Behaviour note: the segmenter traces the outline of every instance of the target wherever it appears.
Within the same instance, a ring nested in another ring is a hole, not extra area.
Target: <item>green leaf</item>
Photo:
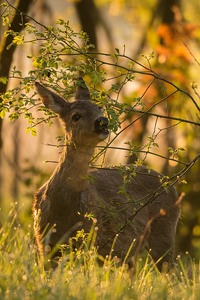
[[[0,82],[3,82],[1,83],[6,84],[8,81],[9,80],[5,77],[0,77]]]

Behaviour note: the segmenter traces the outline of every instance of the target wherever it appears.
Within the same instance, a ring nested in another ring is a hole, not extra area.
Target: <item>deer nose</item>
[[[108,134],[109,133],[108,128],[108,119],[105,117],[99,117],[99,118],[95,120],[94,126],[95,132],[100,133],[104,133]]]

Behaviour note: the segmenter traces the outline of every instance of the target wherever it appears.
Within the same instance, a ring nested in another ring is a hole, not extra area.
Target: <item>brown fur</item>
[[[52,248],[60,243],[68,243],[69,238],[82,228],[87,232],[90,230],[91,223],[84,217],[85,213],[91,213],[97,219],[98,232],[96,241],[99,253],[104,256],[109,255],[114,237],[118,234],[113,254],[123,260],[132,242],[137,239],[130,254],[131,258],[141,245],[151,250],[151,255],[155,262],[163,256],[157,267],[161,270],[163,262],[172,263],[174,250],[176,227],[180,212],[180,206],[175,204],[178,198],[175,188],[171,187],[166,192],[160,181],[161,175],[154,171],[149,171],[145,166],[139,167],[129,166],[118,168],[106,168],[98,169],[88,168],[95,146],[108,135],[106,119],[102,115],[98,107],[89,100],[89,93],[82,80],[77,92],[76,101],[69,103],[40,84],[36,83],[37,90],[46,106],[59,115],[65,126],[67,146],[64,150],[59,163],[52,176],[39,190],[36,194],[33,208],[35,219],[36,240],[41,253],[45,256],[48,248]],[[53,228],[54,228],[45,240],[44,233]],[[80,120],[74,120],[74,115],[81,115]],[[133,175],[133,168],[136,175]],[[165,212],[160,215],[160,211]]]

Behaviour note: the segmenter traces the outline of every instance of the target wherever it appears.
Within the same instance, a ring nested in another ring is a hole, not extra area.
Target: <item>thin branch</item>
[[[145,75],[153,77],[172,86],[178,91],[186,95],[190,98],[197,109],[199,111],[200,111],[200,107],[190,93],[182,89],[172,82],[167,79],[162,77],[154,71],[131,58],[126,55],[123,55],[119,54],[116,56],[125,58],[128,60],[129,60],[135,64],[139,65],[141,67],[146,70],[146,72],[137,70],[134,70],[127,67],[121,65],[103,61],[96,57],[95,58],[96,61],[101,62],[106,65],[108,65],[118,67],[130,72],[131,73],[136,73]],[[99,53],[99,55],[107,56],[112,57],[112,55],[111,54],[103,53]],[[95,54],[96,53],[91,53],[91,51],[89,55],[89,53],[84,53],[89,56],[90,55]],[[97,52],[96,54],[97,55]]]
[[[138,110],[134,108],[133,109],[131,108],[132,109],[127,109],[128,112],[132,112],[141,114],[143,115],[144,113],[154,117],[167,119],[180,122],[181,123],[186,123],[197,126],[200,126],[200,123],[198,122],[193,121],[186,119],[179,118],[171,116],[167,116],[159,114],[154,113],[147,111],[143,112],[145,111]]]
[[[128,128],[131,126],[140,119],[147,114],[156,106],[164,101],[168,98],[175,94],[176,92],[177,94],[177,90],[175,90],[175,91],[168,95],[163,98],[154,104],[145,111],[144,110],[143,115],[141,115],[137,118],[131,122],[122,129],[117,133],[116,134],[114,138],[108,142],[107,146],[109,146],[116,140],[118,136]],[[93,159],[95,159],[102,154],[103,151],[103,149],[101,153],[100,151]]]

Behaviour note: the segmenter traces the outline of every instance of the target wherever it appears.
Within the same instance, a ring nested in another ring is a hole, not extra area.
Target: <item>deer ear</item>
[[[35,83],[36,89],[42,100],[45,106],[54,112],[58,114],[61,114],[64,108],[65,108],[70,104],[66,102],[65,99],[59,96],[42,85],[40,83],[36,82]]]
[[[90,94],[86,84],[82,77],[81,76],[77,82],[77,86],[75,94],[75,99],[78,100],[90,100]]]

